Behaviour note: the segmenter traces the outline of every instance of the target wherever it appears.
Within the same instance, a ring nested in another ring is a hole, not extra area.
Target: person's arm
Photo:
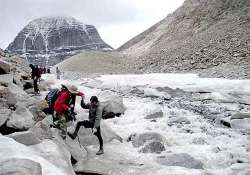
[[[89,109],[90,108],[90,104],[88,102],[86,105],[83,99],[81,101],[81,107],[84,109]]]
[[[81,92],[79,92],[75,95],[77,96],[81,96],[81,97],[85,96],[85,94]]]
[[[96,128],[100,127],[100,124],[102,116],[103,110],[102,106],[99,105],[97,108],[95,121],[94,126],[94,128]]]

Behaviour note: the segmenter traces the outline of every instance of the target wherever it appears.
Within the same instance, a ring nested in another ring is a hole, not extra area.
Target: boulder
[[[7,122],[7,126],[12,128],[24,130],[28,129],[34,126],[35,125],[35,121],[34,121],[32,113],[26,108],[20,105],[17,105],[16,109],[11,115],[8,121]]]
[[[33,145],[41,143],[41,140],[38,138],[36,136],[33,132],[29,131],[26,131],[22,132],[16,132],[12,134],[6,136],[9,137],[20,143],[21,143],[27,146]]]
[[[66,137],[66,141],[62,139],[60,135],[60,131],[57,131],[59,130],[53,128],[52,130],[53,138],[53,142],[65,149],[68,150],[73,158],[74,159],[78,162],[86,159],[87,155],[87,152],[84,147],[80,144],[78,139],[73,140],[69,137]]]
[[[48,139],[52,139],[53,137],[52,130],[51,132],[50,124],[45,122],[46,121],[39,121],[41,122],[37,122],[34,127],[31,128],[30,131],[31,132],[39,139],[41,140]]]
[[[158,111],[158,112],[153,113],[146,116],[145,119],[151,119],[162,118],[163,116],[163,112],[162,111]]]
[[[0,128],[5,122],[6,124],[7,119],[10,117],[11,112],[8,108],[2,107],[0,109]]]
[[[40,154],[39,155],[45,159],[59,169],[64,172],[68,175],[75,175],[73,168],[71,164],[71,155],[70,153],[65,146],[65,144],[50,140],[43,140],[43,142],[39,144],[31,146],[29,147]]]
[[[151,132],[145,132],[147,133],[138,134],[134,135],[136,136],[132,138],[132,144],[134,147],[138,147],[143,146],[147,143],[155,142],[159,142],[163,144],[164,145],[165,140],[164,136],[160,135],[159,133]]]
[[[172,117],[174,118],[170,118],[168,122],[168,125],[173,126],[171,125],[178,124],[190,124],[191,122],[185,117]]]
[[[231,120],[236,119],[241,119],[250,118],[250,113],[237,113],[231,116]]]
[[[33,88],[33,81],[31,80],[24,80],[23,87],[24,90],[31,89]]]
[[[8,106],[8,107],[12,106],[16,106],[14,105],[18,102],[17,101],[15,97],[15,94],[11,92],[9,87],[6,87],[0,86],[0,98],[4,98],[5,99]]]
[[[1,59],[0,60],[0,75],[3,74],[8,74],[10,72],[10,68],[11,66],[8,62],[4,61]]]
[[[189,154],[183,153],[179,153],[181,154],[172,154],[164,156],[162,156],[158,157],[156,161],[160,164],[162,165],[169,166],[178,166],[187,168],[192,169],[203,169],[203,165],[201,161],[195,159],[191,156]]]
[[[32,149],[33,145],[29,147],[24,145],[17,142],[11,138],[2,136],[0,136],[0,162],[6,161],[10,159],[16,158],[18,159],[22,158],[23,159],[27,159],[36,162],[40,164],[42,168],[42,174],[46,175],[47,174],[66,175],[67,173],[61,169],[57,167],[51,162],[45,158],[41,156],[44,153],[38,149]],[[44,152],[45,154],[47,150],[48,151],[52,152],[57,150],[58,149],[54,147],[50,147],[46,145],[43,145],[44,149],[45,149]],[[13,170],[10,170],[15,172],[15,168],[12,167],[18,167],[18,165],[22,165],[22,162],[18,162],[16,166],[14,165],[16,164],[10,164],[11,169]],[[12,173],[15,174],[29,174],[27,173]],[[36,169],[36,167],[31,168],[29,171],[33,172],[32,171],[33,168]],[[1,175],[2,171],[0,171]],[[53,156],[52,153],[51,156]]]
[[[126,109],[123,103],[123,99],[117,95],[114,94],[107,91],[102,92],[99,96],[100,100],[101,101],[103,106],[104,106],[106,112],[113,112],[115,114],[124,114]]]
[[[230,125],[231,123],[231,128],[236,129],[245,130],[250,131],[250,118],[246,118],[242,119],[237,119],[231,120]]]
[[[164,144],[161,142],[157,141],[153,141],[151,142],[146,144],[139,152],[146,153],[161,153],[161,152],[166,150]]]
[[[15,158],[11,158],[7,160],[5,160],[0,162],[0,174],[3,175],[42,175],[42,169],[40,164],[34,161],[27,159]]]
[[[13,75],[11,74],[3,74],[1,75],[0,73],[0,85],[8,86],[9,84],[13,83]]]

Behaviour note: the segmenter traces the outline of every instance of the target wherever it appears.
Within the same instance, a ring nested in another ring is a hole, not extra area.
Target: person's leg
[[[99,151],[95,154],[100,155],[104,153],[103,146],[103,140],[101,134],[101,129],[100,127],[97,128],[97,132],[93,134],[97,136],[99,143]]]
[[[74,133],[73,131],[73,134],[72,134],[68,132],[68,135],[73,139],[75,139],[77,136],[79,130],[81,126],[84,126],[85,128],[89,126],[88,125],[89,122],[85,120],[86,121],[82,121],[78,122],[77,123]]]
[[[66,139],[67,129],[66,118],[66,114],[61,114],[57,116],[59,117],[59,119],[58,124],[61,131],[61,137],[65,140]]]

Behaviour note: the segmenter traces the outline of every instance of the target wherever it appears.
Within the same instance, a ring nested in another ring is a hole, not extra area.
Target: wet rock
[[[2,161],[0,161],[0,170],[1,170],[0,174],[3,175],[38,175],[42,175],[42,169],[40,164],[34,161],[28,159],[14,158],[10,158],[10,159]]]
[[[164,144],[165,139],[164,136],[160,135],[159,133],[151,132],[145,132],[147,133],[138,134],[133,138],[132,143],[134,147],[138,147],[143,146],[147,143],[154,142],[158,142],[162,143],[163,146]]]
[[[149,143],[144,146],[139,152],[146,153],[161,153],[161,152],[166,150],[164,144],[161,142],[153,141]]]
[[[35,134],[30,131],[26,131],[22,132],[17,132],[6,136],[9,137],[20,143],[21,143],[27,146],[33,145],[41,143],[41,140],[38,138],[37,138]]]
[[[160,92],[164,92],[168,94],[171,98],[182,97],[182,98],[185,97],[191,97],[191,93],[190,93],[178,88],[174,89],[173,89],[169,87],[157,87],[156,90],[158,90]]]
[[[191,122],[185,117],[172,117],[174,118],[170,118],[168,122],[168,125],[171,126],[177,124],[190,124]]]
[[[181,154],[174,154],[166,155],[165,157],[161,157],[163,156],[157,158],[157,162],[162,165],[169,166],[178,166],[193,169],[203,169],[203,165],[201,161],[195,159],[191,156],[189,154],[183,153],[179,153]]]
[[[28,129],[34,126],[35,125],[35,121],[34,121],[32,113],[26,108],[22,106],[18,105],[15,111],[12,113],[7,122],[7,126],[10,127],[17,129],[19,129],[23,130]]]
[[[163,112],[162,111],[158,111],[158,112],[153,113],[146,116],[145,119],[151,119],[162,118],[163,116]]]

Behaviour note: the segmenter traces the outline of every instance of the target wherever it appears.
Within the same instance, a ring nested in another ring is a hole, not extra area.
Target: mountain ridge
[[[96,28],[92,25],[87,25],[82,23],[78,21],[72,17],[62,17],[44,17],[33,20],[20,31],[17,36],[12,43],[8,46],[6,50],[20,55],[25,58],[26,58],[32,63],[44,64],[48,65],[53,65],[65,59],[66,57],[74,55],[78,53],[82,50],[112,50],[112,47],[106,44],[101,38]]]

